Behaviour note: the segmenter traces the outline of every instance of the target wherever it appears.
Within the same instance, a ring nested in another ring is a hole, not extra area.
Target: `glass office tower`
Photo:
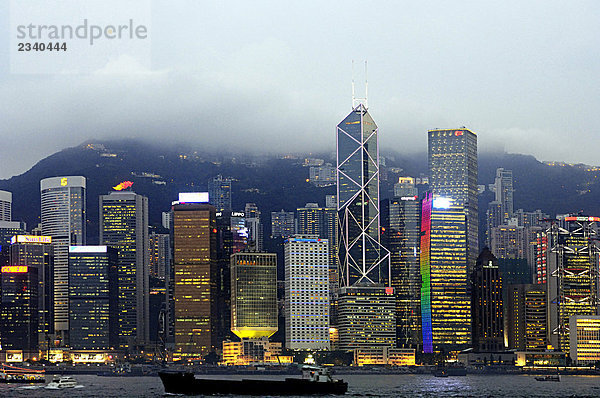
[[[462,206],[455,205],[452,199],[445,197],[438,197],[428,192],[422,202],[421,241],[421,252],[420,263],[422,284],[421,289],[421,303],[423,351],[430,354],[434,348],[466,348],[471,341],[470,330],[470,298],[468,294],[467,257],[465,227],[465,214]]]
[[[123,347],[129,347],[142,345],[149,341],[149,246],[148,223],[148,199],[141,195],[128,191],[121,191],[99,196],[99,209],[100,213],[99,228],[100,244],[116,248],[118,252],[119,304],[119,344]]]
[[[469,274],[475,265],[479,253],[478,242],[478,189],[477,136],[467,128],[455,129],[429,130],[428,135],[428,159],[430,175],[429,180],[430,188],[434,195],[441,197],[447,197],[453,199],[453,205],[462,207],[466,217],[467,253]]]
[[[338,325],[339,323],[340,349],[353,349],[374,342],[370,345],[395,345],[395,298],[390,283],[390,253],[380,244],[378,128],[364,104],[358,104],[337,127],[337,176],[338,244],[339,282],[340,288]],[[392,309],[390,314],[388,308]]]
[[[53,177],[42,179],[40,183],[41,195],[41,213],[42,235],[52,236],[52,246],[54,254],[54,327],[56,335],[64,344],[68,343],[69,319],[69,270],[68,266],[70,245],[86,245],[86,178],[81,176],[65,176],[63,177]]]

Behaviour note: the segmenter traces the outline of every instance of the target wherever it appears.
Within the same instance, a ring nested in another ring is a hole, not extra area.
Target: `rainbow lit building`
[[[421,300],[423,351],[429,354],[439,347],[460,349],[470,345],[470,299],[468,295],[467,260],[467,245],[465,229],[465,213],[462,206],[455,205],[452,199],[427,193],[422,203],[421,240],[421,252],[420,263],[422,283],[421,290]]]

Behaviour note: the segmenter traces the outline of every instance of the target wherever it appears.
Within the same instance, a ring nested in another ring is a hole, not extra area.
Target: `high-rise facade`
[[[10,265],[15,266],[25,266],[36,269],[38,285],[37,292],[38,301],[37,306],[39,316],[38,325],[38,340],[40,347],[43,347],[54,332],[53,311],[53,257],[51,245],[51,236],[16,235],[11,239],[10,254]]]
[[[38,351],[38,323],[39,319],[38,308],[38,290],[37,267],[31,267],[24,265],[9,266],[1,266],[0,282],[1,294],[0,317],[0,342],[4,350],[11,350]]]
[[[232,179],[228,177],[223,177],[221,174],[209,179],[208,183],[209,203],[215,207],[219,211],[232,211]]]
[[[471,305],[472,327],[472,343],[473,349],[477,352],[496,352],[504,350],[504,322],[502,288],[502,280],[499,271],[498,262],[496,258],[488,248],[484,248],[477,260],[476,265],[471,275]]]
[[[231,331],[241,339],[269,337],[278,331],[277,284],[277,255],[273,253],[249,252],[239,252],[231,255]]]
[[[71,348],[82,350],[101,350],[114,349],[118,343],[117,327],[118,326],[117,249],[105,246],[71,246],[69,250],[69,264],[70,272],[69,279],[70,323],[71,327],[70,340]]]
[[[421,272],[421,312],[423,351],[427,353],[433,352],[434,348],[466,348],[471,342],[471,316],[470,298],[468,291],[466,229],[466,218],[463,206],[455,205],[453,199],[446,197],[437,197],[429,191],[422,201],[421,224],[420,266]]]
[[[527,231],[524,226],[512,225],[499,225],[491,229],[491,244],[490,248],[492,252],[497,258],[514,259],[526,259],[529,242]]]
[[[400,177],[398,183],[394,184],[394,197],[399,198],[403,197],[418,196],[418,189],[415,185],[415,179],[411,177],[406,176]]]
[[[287,238],[295,233],[295,221],[294,212],[288,212],[283,210],[279,211],[271,212],[271,237],[276,238]]]
[[[256,251],[262,251],[264,244],[264,236],[263,225],[261,222],[261,213],[256,204],[252,203],[246,203],[245,208],[245,217],[246,225],[248,233],[248,242],[251,248]]]
[[[394,289],[396,298],[396,330],[397,346],[402,347],[415,347],[419,345],[421,340],[420,293],[421,286],[420,263],[420,219],[421,207],[413,184],[413,189],[408,188],[401,193],[409,193],[413,195],[396,197],[383,200],[381,204],[382,242],[390,252],[391,266],[391,285]]]
[[[148,224],[148,198],[126,190],[99,196],[99,208],[100,244],[118,249],[118,267],[119,335],[119,344],[124,347],[140,346],[149,341],[149,247]]]
[[[0,221],[12,221],[12,193],[7,191],[0,190]]]
[[[545,351],[547,347],[547,297],[545,286],[534,284],[515,284],[508,287],[507,299],[505,307],[506,314],[505,329],[505,341],[508,348],[520,351]]]
[[[170,235],[157,233],[153,231],[153,232],[149,234],[149,271],[151,276],[158,278],[164,281],[167,277],[166,273],[171,260],[170,241]]]
[[[350,287],[362,284],[389,284],[390,274],[389,253],[380,243],[379,192],[379,168],[378,127],[362,103],[354,109],[337,127],[337,137],[338,177],[337,186],[339,237],[338,255],[340,266],[340,287]]]
[[[198,358],[211,352],[217,345],[217,309],[217,287],[215,282],[217,271],[217,242],[216,213],[214,206],[204,203],[187,203],[173,202],[174,289],[174,308],[175,354],[181,357]]]
[[[57,336],[64,344],[68,343],[69,321],[69,246],[74,245],[86,245],[86,178],[81,176],[65,176],[63,177],[53,177],[42,179],[40,183],[41,195],[41,213],[42,235],[52,236],[52,245],[54,256],[54,329]]]
[[[507,223],[513,215],[514,210],[513,191],[514,193],[513,184],[513,177],[512,170],[506,170],[503,168],[498,168],[496,171],[495,183],[490,186],[495,194],[495,200],[500,204],[502,223]]]
[[[547,265],[548,323],[548,331],[550,343],[555,347],[565,352],[569,352],[569,317],[576,315],[598,315],[599,291],[599,271],[600,249],[598,245],[600,218],[583,216],[565,216],[560,221],[564,227],[559,227],[558,223],[552,223],[546,232],[546,236],[548,241],[544,255]]]
[[[287,239],[284,244],[285,274],[286,348],[294,350],[326,350],[330,348],[329,335],[329,245],[327,239],[321,239],[316,235],[296,235]]]
[[[429,130],[428,137],[429,186],[435,196],[452,198],[454,206],[462,207],[466,217],[466,236],[468,267],[469,272],[473,269],[479,253],[478,246],[478,187],[477,138],[476,134],[465,128],[455,129]]]
[[[368,335],[375,345],[384,344],[395,345],[395,299],[390,282],[390,260],[389,253],[380,243],[378,128],[364,104],[359,104],[337,125],[337,171],[338,255],[340,294],[339,299],[338,316],[340,347],[344,349],[358,348],[369,342],[363,338]]]
[[[366,349],[377,347],[395,347],[396,341],[395,302],[393,288],[389,287],[367,286],[340,288],[339,302],[338,307],[339,349],[343,350]]]

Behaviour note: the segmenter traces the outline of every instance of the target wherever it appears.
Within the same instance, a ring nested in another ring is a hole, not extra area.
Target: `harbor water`
[[[530,375],[474,375],[440,378],[429,375],[406,374],[394,375],[371,375],[361,374],[343,375],[339,374],[333,377],[343,379],[349,383],[349,390],[345,397],[405,397],[409,398],[426,397],[519,397],[600,397],[600,376],[561,376],[561,382],[538,382]],[[6,397],[116,397],[120,398],[133,397],[162,397],[166,395],[159,377],[104,377],[92,375],[74,375],[80,387],[61,390],[48,390],[39,385],[28,386],[7,384],[0,385],[0,397]],[[220,376],[203,376],[209,378],[226,378],[233,379],[243,377],[234,375]],[[279,378],[279,376],[242,376],[246,378]],[[265,391],[265,396],[269,396],[269,392]]]

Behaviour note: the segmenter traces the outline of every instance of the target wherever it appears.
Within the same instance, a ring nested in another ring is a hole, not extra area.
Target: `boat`
[[[8,365],[2,365],[0,368],[0,383],[45,383],[45,370],[36,370],[24,368],[17,367]]]
[[[538,381],[547,381],[560,382],[561,380],[560,375],[558,374],[556,375],[537,376],[534,378]]]
[[[341,380],[333,380],[328,369],[315,366],[303,366],[303,378],[286,378],[282,380],[247,379],[237,380],[215,379],[196,379],[193,373],[183,372],[158,372],[166,393],[173,394],[198,395],[213,395],[218,394],[262,396],[269,395],[342,395],[346,393],[348,388],[348,383]]]
[[[466,376],[467,372],[465,366],[459,366],[453,365],[455,366],[439,366],[431,372],[436,377],[462,376]]]
[[[449,376],[445,369],[436,369],[432,371],[432,372],[435,377],[449,377]]]
[[[67,376],[55,376],[53,380],[44,387],[47,389],[58,389],[73,388],[77,386],[77,382],[76,381],[73,377]]]

